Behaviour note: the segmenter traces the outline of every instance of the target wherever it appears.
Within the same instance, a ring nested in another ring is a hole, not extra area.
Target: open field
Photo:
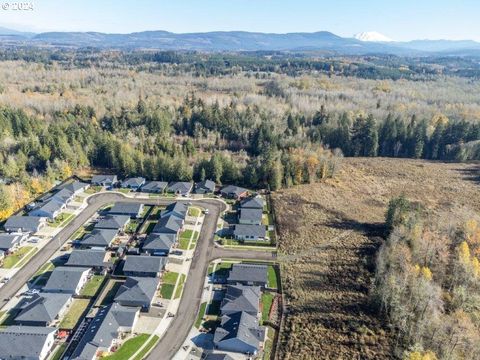
[[[387,326],[371,304],[369,296],[375,263],[375,254],[382,241],[384,216],[389,199],[404,193],[407,198],[422,202],[435,214],[454,213],[460,210],[480,211],[479,183],[480,168],[479,164],[466,164],[431,162],[415,160],[375,158],[349,158],[344,160],[341,169],[336,177],[325,182],[292,188],[274,193],[272,198],[277,218],[280,250],[284,255],[282,276],[288,311],[280,345],[280,359],[391,359],[392,340]]]

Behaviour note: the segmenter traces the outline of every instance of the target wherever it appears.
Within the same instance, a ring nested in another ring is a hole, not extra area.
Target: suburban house
[[[8,218],[4,225],[5,230],[8,232],[36,233],[37,232],[46,225],[46,219],[41,217],[19,216],[12,216]]]
[[[256,197],[250,197],[243,199],[240,203],[240,208],[245,209],[259,209],[263,210],[265,205],[265,202],[263,198],[259,196],[254,196]]]
[[[107,216],[100,218],[97,222],[94,227],[96,229],[109,229],[121,231],[124,231],[126,227],[131,220],[131,217],[128,215],[107,215]]]
[[[27,214],[31,217],[44,217],[53,220],[66,208],[67,204],[61,201],[56,198],[52,198],[44,203],[40,203]]]
[[[247,354],[256,354],[263,344],[265,337],[266,331],[265,327],[260,326],[257,317],[241,310],[227,315],[222,315],[220,326],[216,329],[213,340],[215,348],[222,350]]]
[[[121,187],[131,189],[135,191],[139,190],[145,183],[145,178],[141,177],[133,177],[135,178],[130,178],[126,179],[121,183]]]
[[[215,188],[216,184],[211,180],[205,180],[195,184],[195,193],[198,194],[211,194],[215,192]]]
[[[233,233],[235,240],[246,241],[253,241],[264,240],[266,236],[266,227],[263,225],[241,224],[235,224]]]
[[[74,192],[66,188],[64,188],[55,193],[50,197],[50,199],[54,199],[62,203],[67,204],[73,200],[74,196]]]
[[[91,181],[92,185],[105,187],[110,188],[117,184],[118,183],[118,179],[116,175],[94,175]]]
[[[57,331],[57,329],[52,327],[26,326],[9,326],[0,330],[0,358],[5,359],[45,360],[48,357],[52,349]]]
[[[26,326],[51,326],[56,321],[61,318],[69,306],[72,300],[71,294],[55,293],[41,293],[39,294],[35,294],[31,297],[22,299],[15,309],[19,311],[18,312],[14,319],[15,324]]]
[[[118,234],[118,230],[106,229],[94,229],[91,233],[84,236],[80,243],[81,247],[97,248],[101,248],[105,249],[111,247],[112,243]]]
[[[241,208],[239,211],[239,215],[238,220],[239,224],[261,225],[262,223],[263,210],[259,209]]]
[[[158,277],[161,273],[165,267],[168,258],[163,257],[147,256],[135,256],[127,255],[124,264],[123,271],[126,276],[135,277]]]
[[[91,269],[84,267],[75,267],[59,266],[54,269],[47,282],[43,289],[42,288],[43,292],[50,292],[72,294],[78,295],[85,284],[88,280],[91,273]]]
[[[143,204],[134,203],[122,202],[116,202],[113,207],[108,211],[109,215],[127,215],[131,217],[132,218],[140,218],[143,210],[144,206]]]
[[[26,234],[20,233],[0,233],[0,250],[1,250],[7,253],[12,252],[17,248],[24,243],[28,236]]]
[[[266,265],[256,264],[249,264],[239,263],[237,264],[233,264],[228,277],[227,282],[229,284],[235,284],[252,285],[264,287],[267,285],[268,277],[267,272],[268,268]]]
[[[193,183],[191,182],[170,182],[165,190],[169,193],[173,193],[178,195],[182,195],[184,196],[190,194],[193,188]]]
[[[154,227],[152,231],[153,234],[171,234],[178,235],[183,225],[183,220],[173,215],[168,216],[160,218],[157,223]]]
[[[131,333],[135,327],[139,313],[139,308],[129,307],[125,307],[116,303],[114,303],[106,307],[99,309],[95,317],[90,324],[75,350],[70,358],[72,360],[91,360],[96,359],[101,352],[109,352],[115,347],[121,344],[121,340],[122,336]]]
[[[143,192],[150,193],[163,193],[168,185],[168,183],[167,182],[159,181],[150,181],[141,187],[141,191]]]
[[[248,196],[248,190],[244,188],[232,185],[228,185],[224,187],[223,187],[220,192],[223,197],[228,198],[239,200],[244,198]]]
[[[77,249],[73,250],[69,256],[68,260],[65,264],[65,266],[82,267],[87,267],[92,268],[93,272],[98,273],[105,273],[113,267],[113,263],[109,261],[110,259],[110,253],[103,250],[90,249],[86,249],[82,250]]]
[[[115,297],[114,301],[123,306],[136,307],[140,307],[142,311],[148,311],[156,292],[159,283],[158,278],[148,277],[127,277],[125,282],[119,289]]]
[[[63,185],[62,189],[66,189],[73,193],[73,195],[77,195],[90,187],[90,184],[82,182],[76,180],[76,181]]]
[[[169,254],[170,250],[177,240],[176,234],[162,234],[150,233],[144,241],[142,245],[142,251],[150,255],[164,256]]]
[[[225,295],[221,304],[221,314],[228,315],[239,311],[243,311],[255,316],[258,315],[260,306],[261,290],[260,286],[247,286],[238,284],[240,285],[228,285]]]
[[[172,215],[184,220],[187,214],[188,209],[188,205],[186,203],[182,202],[176,202],[169,204],[161,213],[161,218],[166,217]]]

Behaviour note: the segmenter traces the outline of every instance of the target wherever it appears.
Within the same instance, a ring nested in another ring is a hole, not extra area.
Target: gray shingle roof
[[[22,309],[15,318],[15,322],[42,322],[49,323],[54,320],[62,309],[71,298],[71,294],[53,293],[39,293],[41,294],[36,294],[32,297],[28,299],[24,299],[20,303],[19,309]]]
[[[78,181],[74,181],[74,182],[64,185],[63,188],[69,190],[74,193],[80,190],[86,189],[85,188],[89,185],[86,183]]]
[[[8,218],[4,226],[7,231],[16,231],[17,229],[21,229],[27,232],[35,232],[40,226],[44,221],[43,219],[38,217],[22,216],[12,216]]]
[[[106,229],[95,229],[89,234],[84,236],[84,237],[81,241],[81,245],[85,246],[100,247],[108,247],[118,234],[118,230]]]
[[[123,187],[135,187],[137,188],[141,186],[145,183],[145,178],[141,177],[132,177],[134,178],[129,178],[124,180],[121,185]]]
[[[35,217],[37,216],[35,212],[35,211],[40,210],[52,216],[55,212],[59,211],[65,206],[65,202],[61,201],[56,198],[52,198],[47,201],[48,202],[42,203],[37,207],[31,211],[30,211],[28,215],[31,216]]]
[[[152,192],[154,193],[159,192],[159,193],[163,192],[168,185],[168,183],[167,182],[159,181],[151,181],[142,186],[142,191],[147,192]]]
[[[167,187],[167,191],[175,193],[186,194],[192,190],[193,184],[192,182],[171,182]]]
[[[229,285],[226,292],[225,296],[222,302],[221,309],[222,314],[227,314],[240,311],[244,311],[250,314],[255,315],[259,312],[259,305],[261,293],[260,286],[230,285]]]
[[[51,198],[54,199],[55,199],[63,203],[65,203],[73,198],[73,191],[70,190],[66,188],[64,188],[53,194]]]
[[[113,340],[118,338],[120,328],[131,328],[133,325],[139,309],[130,307],[125,307],[114,302],[113,304],[99,310],[89,326],[83,337],[72,355],[71,359],[78,360],[91,360],[98,349],[106,349],[110,347]]]
[[[155,250],[168,252],[173,245],[176,241],[176,234],[157,234],[151,233],[146,239],[142,247],[145,250],[150,250],[155,251]]]
[[[134,256],[128,255],[126,258],[123,269],[124,272],[136,272],[153,273],[157,273],[161,271],[164,267],[167,261],[165,257],[145,256]]]
[[[266,235],[266,228],[264,225],[248,224],[237,224],[235,225],[234,234],[236,236],[255,236],[260,238],[264,238]]]
[[[11,233],[13,234],[5,233],[0,233],[0,249],[5,251],[10,249],[16,244],[20,242],[23,236],[19,234]]]
[[[153,229],[152,232],[157,234],[168,233],[175,234],[181,229],[182,225],[182,220],[179,218],[173,215],[169,215],[161,218],[159,220]]]
[[[119,180],[118,179],[116,175],[94,175],[92,178],[91,182],[94,184],[110,184],[115,183]]]
[[[65,265],[68,266],[93,267],[102,267],[106,265],[105,261],[106,252],[102,250],[84,249],[86,250],[74,250],[70,255]]]
[[[264,199],[259,196],[255,196],[257,197],[250,197],[245,199],[241,201],[240,206],[242,208],[258,209],[262,209],[263,210],[265,204]]]
[[[262,222],[262,218],[263,212],[261,209],[241,208],[243,209],[240,209],[239,218],[240,221],[247,221],[251,222],[260,223]]]
[[[221,194],[225,196],[229,196],[233,195],[235,196],[239,196],[247,191],[247,189],[233,185],[227,185],[221,189]]]
[[[257,317],[244,312],[238,312],[227,315],[223,315],[222,317],[220,326],[216,330],[214,336],[214,342],[217,343],[234,338],[247,344],[257,349],[258,351],[260,343],[264,338],[265,332],[265,328],[261,327],[258,322]]]
[[[94,227],[97,229],[115,229],[117,230],[124,227],[125,225],[129,223],[130,219],[130,215],[108,215],[98,220]]]
[[[48,327],[26,326],[9,326],[4,329],[0,330],[0,358],[5,359],[38,359],[47,339],[48,335],[57,331],[57,328]]]
[[[267,283],[267,271],[268,267],[266,265],[254,264],[245,264],[242,263],[238,264],[233,264],[229,274],[228,281],[231,282],[248,282]]]
[[[43,289],[45,291],[52,291],[61,290],[67,292],[74,292],[80,281],[85,271],[90,270],[90,268],[84,267],[71,267],[61,266],[55,268],[49,278],[46,284]]]
[[[125,282],[119,289],[115,297],[115,301],[122,305],[128,306],[133,303],[151,303],[158,285],[158,278],[146,277],[127,277]]]
[[[207,179],[196,184],[195,187],[195,191],[198,192],[213,193],[215,190],[215,182],[212,181]]]
[[[169,204],[161,214],[161,217],[165,217],[171,215],[177,216],[178,217],[182,219],[185,219],[188,210],[188,206],[186,203],[182,202],[176,202]]]
[[[114,206],[109,210],[109,214],[127,215],[134,216],[138,216],[143,208],[143,204],[136,203],[122,202],[118,202],[114,204]]]

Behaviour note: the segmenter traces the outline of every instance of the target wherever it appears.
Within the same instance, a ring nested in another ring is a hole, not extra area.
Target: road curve
[[[66,241],[74,234],[76,230],[86,222],[97,210],[106,205],[117,201],[121,201],[141,203],[153,205],[167,205],[173,201],[149,199],[139,199],[128,198],[124,195],[120,193],[100,193],[90,196],[87,200],[88,206],[79,214],[64,228],[30,259],[28,263],[14,275],[8,283],[3,286],[0,290],[1,308],[5,305],[4,299],[13,297],[33,276],[43,264],[45,264]]]
[[[220,258],[247,259],[258,260],[275,260],[275,252],[239,250],[219,248],[214,248],[214,235],[216,231],[217,220],[219,216],[226,208],[225,203],[211,200],[200,200],[195,203],[209,210],[202,227],[185,285],[176,316],[165,333],[147,357],[148,360],[171,359],[177,353],[187,337],[195,321],[200,306],[203,289],[204,281],[210,261]]]

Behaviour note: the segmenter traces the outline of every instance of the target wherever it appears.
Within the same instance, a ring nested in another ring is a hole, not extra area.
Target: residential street
[[[243,259],[274,260],[272,252],[264,251],[234,250],[214,247],[214,236],[217,225],[217,220],[221,212],[225,210],[226,206],[223,202],[212,199],[203,199],[201,200],[187,200],[209,210],[205,218],[200,234],[177,314],[167,331],[148,357],[149,360],[166,359],[172,358],[179,349],[188,335],[194,323],[200,304],[205,276],[209,262],[220,257]],[[0,289],[0,299],[12,298],[36,272],[44,264],[51,258],[54,254],[75,232],[81,226],[99,209],[106,205],[117,201],[141,203],[149,205],[167,205],[175,200],[169,200],[150,198],[130,198],[118,192],[94,194],[87,199],[88,205],[81,213],[42,248],[21,270],[17,272],[7,284]],[[2,301],[2,307],[7,302]]]

